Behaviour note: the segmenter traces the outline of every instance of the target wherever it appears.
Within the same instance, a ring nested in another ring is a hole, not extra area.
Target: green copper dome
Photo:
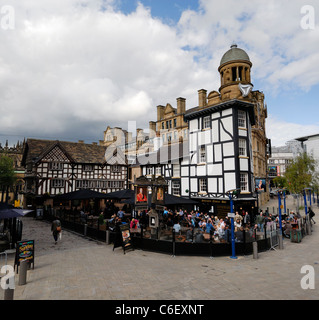
[[[250,62],[250,59],[247,53],[243,50],[239,48],[238,48],[236,44],[234,44],[230,47],[232,48],[226,52],[223,56],[221,60],[220,65],[224,65],[223,64],[231,61],[240,60],[245,60]]]

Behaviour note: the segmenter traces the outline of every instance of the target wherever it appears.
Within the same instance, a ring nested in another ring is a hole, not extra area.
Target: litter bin
[[[302,238],[301,229],[292,229],[290,232],[290,236],[291,242],[300,243]]]

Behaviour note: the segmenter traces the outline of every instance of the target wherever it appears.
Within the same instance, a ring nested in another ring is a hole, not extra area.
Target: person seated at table
[[[205,239],[203,234],[198,228],[196,232],[194,239],[195,237],[194,242],[197,243],[202,243],[206,240]]]
[[[225,225],[221,223],[218,226],[216,231],[217,231],[218,238],[219,240],[224,239],[225,233]]]
[[[198,226],[201,231],[205,231],[206,227],[206,224],[205,219],[201,219],[198,224]]]
[[[181,229],[181,228],[180,224],[177,220],[173,226],[174,231],[175,229],[175,233],[179,233]]]
[[[193,228],[189,228],[186,233],[186,241],[189,242],[193,242]]]
[[[98,221],[99,225],[103,225],[105,223],[104,219],[104,215],[103,212],[101,212],[98,218]]]
[[[241,226],[235,233],[235,241],[238,242],[243,242],[244,238],[244,228]]]
[[[210,234],[211,230],[213,233],[215,230],[214,226],[212,222],[211,218],[209,218],[206,224],[206,227],[205,232],[209,234]]]
[[[82,209],[80,212],[80,219],[82,223],[86,223],[87,221],[87,214],[85,214],[85,213]]]
[[[235,232],[238,231],[241,226],[242,226],[241,221],[240,219],[236,219],[234,222]]]
[[[171,217],[169,216],[166,223],[167,227],[173,227],[174,223]]]
[[[130,228],[133,229],[137,229],[138,227],[138,220],[134,218],[133,217],[130,223]]]

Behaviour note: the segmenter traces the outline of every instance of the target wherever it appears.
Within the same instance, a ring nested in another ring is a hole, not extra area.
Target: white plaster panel
[[[185,191],[188,190],[189,190],[189,179],[187,178],[181,178],[181,192],[182,196],[187,196],[190,194]]]
[[[227,156],[234,156],[235,152],[234,151],[234,143],[232,142],[228,142],[223,144],[223,153],[224,157]]]
[[[218,120],[214,120],[216,121],[212,121],[212,142],[215,142],[213,143],[219,142],[219,125]]]
[[[215,161],[217,161],[217,162],[222,160],[221,145],[222,144],[216,144],[215,146],[214,144],[214,149]]]
[[[208,163],[213,162],[213,146],[211,145],[207,145],[206,149],[206,153],[207,161]]]
[[[222,164],[210,164],[208,165],[207,166],[207,175],[209,176],[213,176],[222,175]]]
[[[208,178],[208,192],[217,193],[217,178]]]
[[[189,137],[189,145],[190,151],[194,151],[197,150],[197,133],[193,133],[195,134],[190,134]]]
[[[231,115],[232,115],[232,108],[228,108],[230,109],[226,109],[222,111],[222,116]]]
[[[211,144],[211,129],[209,130],[204,131],[205,139],[204,137],[205,141],[205,145],[209,144],[210,142]]]
[[[225,129],[232,135],[233,135],[233,118],[231,117],[226,117],[221,120],[223,124]],[[232,138],[231,136],[230,138]]]
[[[225,191],[231,190],[236,188],[236,178],[235,173],[225,173]]]
[[[232,137],[224,130],[226,129],[225,126],[220,125],[220,137],[221,141],[233,140],[232,139]],[[223,119],[222,122],[224,121]]]
[[[219,193],[224,193],[223,184],[223,178],[218,178],[219,189]]]
[[[248,171],[248,159],[244,158],[240,158],[240,170],[243,171]]]
[[[198,130],[198,120],[196,119],[192,119],[194,120],[189,121],[189,132],[193,132]]]
[[[187,167],[181,167],[181,176],[185,176],[188,177],[189,175],[189,168]]]
[[[211,116],[213,120],[214,119],[220,118],[220,112],[215,112],[214,114],[213,112]]]
[[[225,171],[230,170],[235,170],[235,159],[233,158],[228,158],[224,159],[224,169]]]
[[[206,165],[201,165],[197,166],[197,175],[200,176],[206,176]]]
[[[197,185],[197,179],[191,178],[191,182],[190,180],[191,184],[191,192],[198,192]]]
[[[195,152],[191,154],[191,164],[197,164],[198,153],[196,152]]]
[[[246,138],[247,134],[247,130],[238,129],[240,130],[238,130],[239,136],[245,136]]]

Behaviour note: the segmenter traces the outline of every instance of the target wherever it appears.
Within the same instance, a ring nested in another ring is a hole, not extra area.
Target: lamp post
[[[303,191],[304,199],[305,211],[306,219],[307,217],[308,212],[306,211],[308,211],[307,208],[307,199],[306,194],[307,190],[311,189],[309,188],[304,188]]]
[[[235,244],[234,225],[234,221],[233,202],[233,197],[237,195],[237,191],[240,190],[239,188],[237,189],[233,189],[226,192],[226,194],[228,194],[230,201],[230,206],[231,230],[231,238],[232,254],[230,258],[233,259],[237,259],[236,255],[235,254]]]
[[[284,203],[284,212],[286,215],[287,210],[286,212],[286,191],[287,190],[283,189],[283,193]]]
[[[281,235],[282,233],[282,218],[281,211],[282,207],[281,202],[281,190],[278,190],[278,199],[279,215],[279,224]]]

